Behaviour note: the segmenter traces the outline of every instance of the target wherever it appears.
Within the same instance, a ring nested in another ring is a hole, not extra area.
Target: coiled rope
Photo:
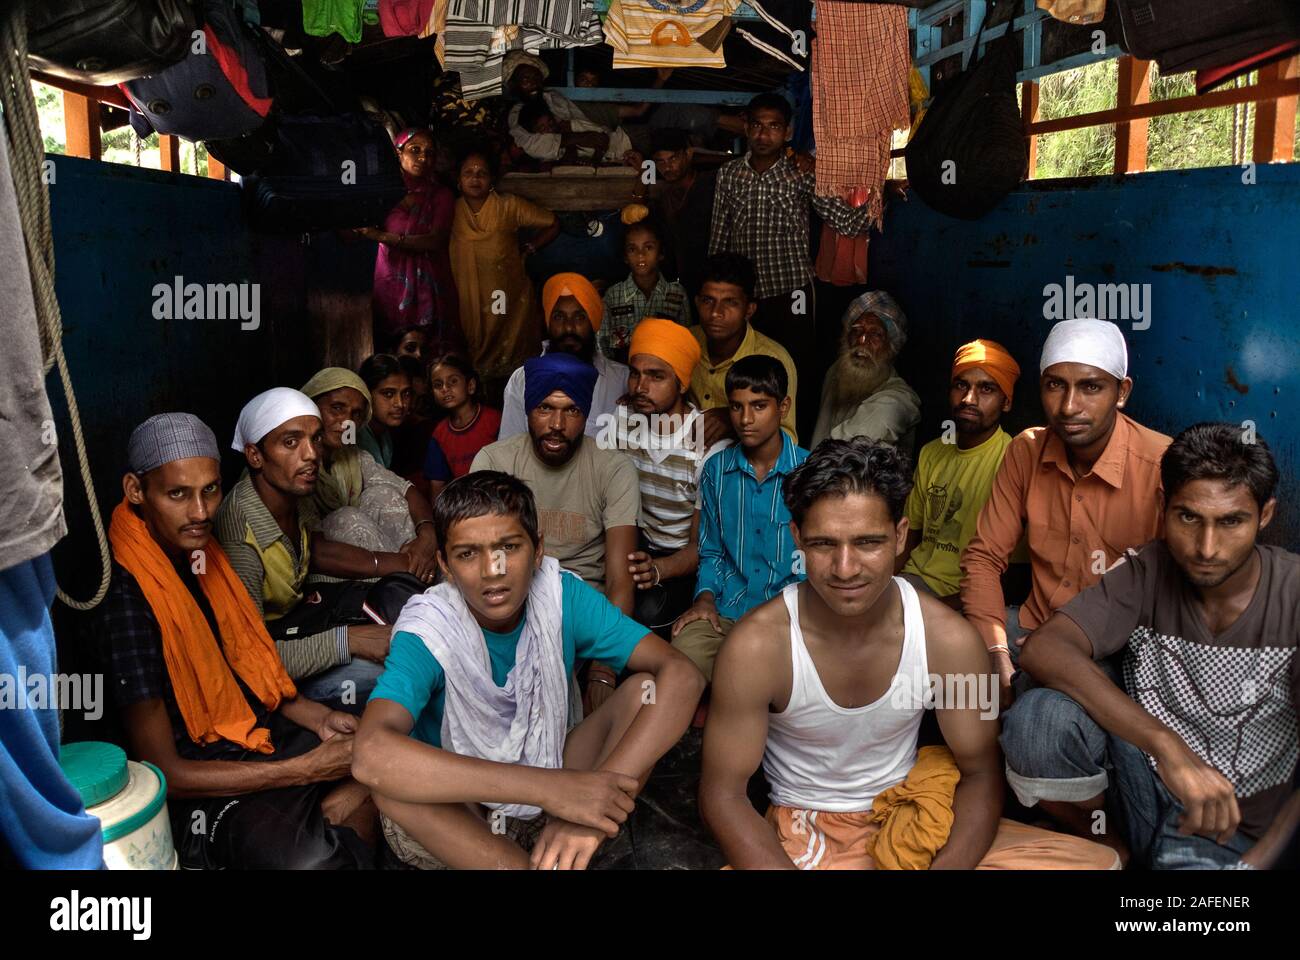
[[[102,570],[99,586],[90,601],[77,601],[59,588],[56,595],[65,605],[77,610],[90,610],[99,604],[106,594],[110,579],[110,551],[92,478],[75,394],[62,343],[62,323],[54,285],[54,255],[49,198],[44,177],[44,147],[28,68],[25,4],[17,3],[0,16],[0,107],[9,144],[21,228],[25,241],[45,373],[57,365],[66,400],[77,457],[100,554]]]

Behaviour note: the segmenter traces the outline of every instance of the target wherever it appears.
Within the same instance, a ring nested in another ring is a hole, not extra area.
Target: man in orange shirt
[[[1126,343],[1117,325],[1106,321],[1080,319],[1057,322],[1046,340],[1040,361],[1040,395],[1049,426],[1029,428],[1011,441],[977,524],[976,533],[962,555],[961,595],[964,613],[980,633],[1001,680],[1003,710],[1010,704],[1013,660],[1000,578],[1016,545],[1026,533],[1032,572],[1032,591],[1019,612],[1019,626],[1025,635],[1047,620],[1053,611],[1093,584],[1126,554],[1161,534],[1159,462],[1171,438],[1142,426],[1121,412],[1131,393]],[[1016,646],[1023,642],[1023,634],[1011,637]]]

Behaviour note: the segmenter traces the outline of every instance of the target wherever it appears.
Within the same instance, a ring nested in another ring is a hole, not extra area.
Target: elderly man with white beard
[[[914,446],[914,432],[921,419],[919,395],[895,372],[893,362],[906,341],[907,318],[890,295],[882,291],[869,291],[852,301],[843,318],[844,332],[837,361],[831,367],[824,383],[820,408],[811,446],[815,448],[824,438],[849,439],[860,436],[892,445],[910,457]]]

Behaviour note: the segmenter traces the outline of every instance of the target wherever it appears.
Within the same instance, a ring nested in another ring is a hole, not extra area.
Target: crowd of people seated
[[[782,97],[759,95],[745,115],[746,152],[714,174],[696,171],[685,134],[659,130],[648,154],[664,181],[650,217],[624,231],[628,278],[605,289],[576,271],[553,274],[536,291],[522,264],[559,231],[554,213],[495,189],[496,154],[478,145],[462,152],[451,184],[435,182],[429,130],[405,131],[395,142],[411,192],[385,224],[362,232],[381,245],[374,283],[377,352],[354,369],[329,365],[300,385],[272,384],[244,404],[228,450],[196,416],[176,411],[143,418],[123,452],[123,499],[111,515],[112,581],[94,632],[132,754],[164,771],[181,862],[194,867],[370,867],[390,857],[410,867],[582,869],[627,820],[656,763],[686,735],[703,736],[699,812],[732,868],[1271,868],[1286,854],[1299,826],[1297,707],[1300,702],[1300,557],[1258,541],[1277,509],[1278,473],[1266,441],[1236,424],[1199,423],[1170,438],[1131,419],[1127,342],[1113,322],[1061,320],[1040,344],[1036,384],[1046,422],[1011,437],[1000,425],[1031,358],[981,336],[943,347],[949,416],[939,437],[919,437],[921,398],[895,369],[911,325],[893,296],[873,289],[849,304],[833,366],[816,369],[809,210],[845,236],[868,230],[867,210],[814,195],[812,172],[786,149],[791,111]],[[525,98],[510,120],[521,149],[622,162],[632,148],[570,115],[573,103],[544,92],[536,65],[516,57],[508,80]],[[1008,605],[1002,578],[1012,563],[1029,566],[1028,598]],[[765,814],[751,803],[748,784],[761,767],[770,792]],[[221,488],[222,457],[245,468],[229,491]],[[938,716],[939,743],[921,742],[926,711]]]

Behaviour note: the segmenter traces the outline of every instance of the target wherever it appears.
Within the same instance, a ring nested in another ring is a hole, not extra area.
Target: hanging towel
[[[820,195],[841,196],[858,187],[868,188],[872,222],[880,222],[881,194],[890,159],[892,130],[909,126],[908,89],[909,52],[908,45],[907,10],[902,7],[823,0],[818,4],[817,35],[813,45],[813,121],[817,147],[816,192]]]

